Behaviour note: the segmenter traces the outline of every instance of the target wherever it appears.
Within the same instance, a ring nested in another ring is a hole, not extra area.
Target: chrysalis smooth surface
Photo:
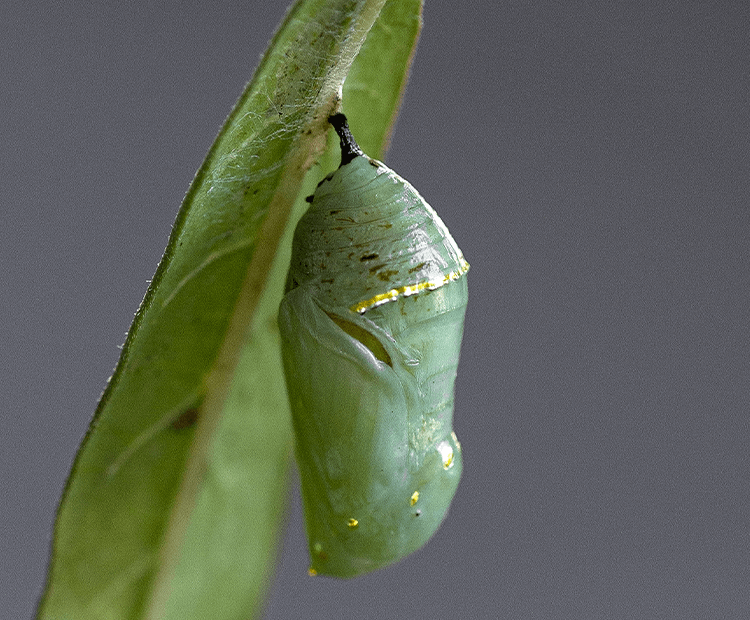
[[[293,418],[312,573],[349,578],[389,565],[423,546],[441,524],[456,490],[462,468],[461,448],[452,429],[454,386],[467,299],[467,262],[440,218],[412,186],[385,165],[364,155],[352,137],[342,113],[329,118],[341,139],[342,165],[320,182],[295,232],[287,289],[278,312],[284,365]]]

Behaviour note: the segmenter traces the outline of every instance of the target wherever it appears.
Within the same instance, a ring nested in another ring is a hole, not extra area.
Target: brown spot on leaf
[[[196,408],[189,408],[178,416],[172,423],[171,425],[174,430],[182,430],[194,426],[197,422],[199,414],[199,410]]]

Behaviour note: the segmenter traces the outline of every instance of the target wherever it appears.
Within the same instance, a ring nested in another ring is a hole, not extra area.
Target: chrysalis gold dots
[[[441,456],[444,469],[448,469],[453,466],[454,458],[454,453],[452,448],[449,442],[444,441],[437,445],[437,448]]]

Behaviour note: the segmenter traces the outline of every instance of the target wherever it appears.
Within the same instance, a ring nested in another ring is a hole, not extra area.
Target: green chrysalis
[[[294,424],[312,573],[349,578],[389,565],[423,546],[441,524],[457,487],[462,468],[460,444],[452,430],[454,386],[467,299],[467,262],[440,218],[411,185],[381,163],[364,155],[350,134],[343,113],[329,118],[341,140],[342,159],[340,167],[320,182],[296,230],[286,292],[279,313],[283,359]]]

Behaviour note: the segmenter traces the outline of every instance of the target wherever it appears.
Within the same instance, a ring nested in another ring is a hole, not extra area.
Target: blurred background
[[[423,34],[387,162],[413,183],[442,216],[470,263],[470,302],[457,384],[455,426],[464,448],[465,474],[447,521],[426,548],[392,568],[349,582],[308,578],[306,545],[297,495],[265,619],[420,618],[689,619],[750,618],[750,4],[743,2],[498,2],[426,0]],[[286,10],[286,2],[244,1],[131,3],[31,2],[5,1],[0,22],[0,354],[2,499],[0,509],[0,617],[30,619],[43,584],[54,512],[72,461],[141,298],[165,247],[170,228],[189,183]]]

